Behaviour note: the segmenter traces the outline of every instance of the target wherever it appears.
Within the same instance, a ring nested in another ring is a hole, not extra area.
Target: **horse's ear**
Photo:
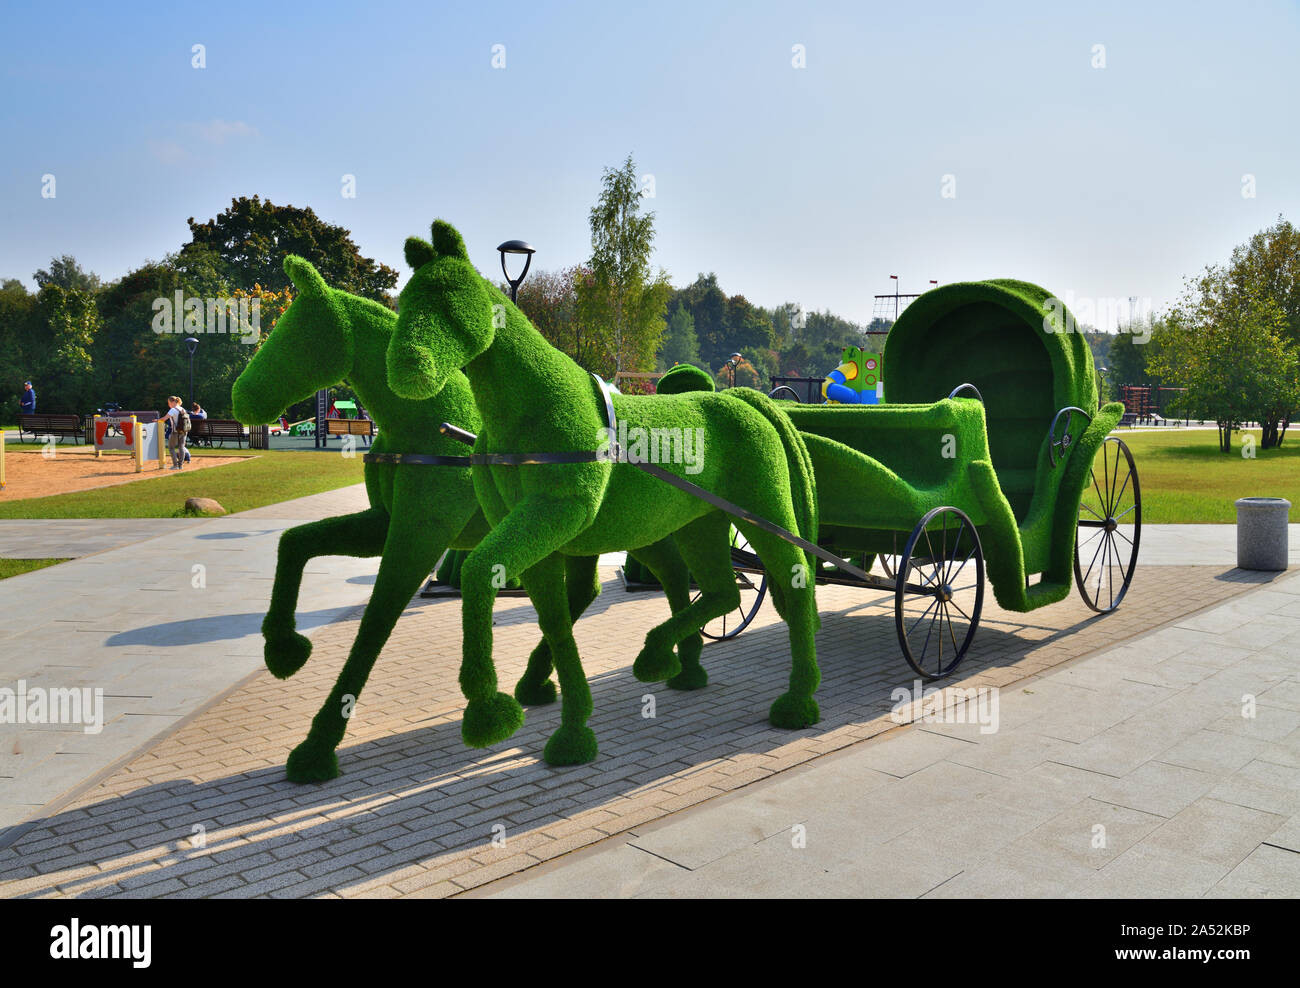
[[[436,256],[434,248],[431,244],[417,237],[410,237],[405,241],[404,252],[406,261],[413,270],[417,270]]]
[[[433,247],[439,256],[448,257],[457,257],[468,261],[468,253],[462,238],[458,231],[449,223],[438,218],[432,225],[432,231]]]
[[[285,257],[283,264],[284,271],[300,294],[313,294],[323,296],[327,290],[327,286],[322,277],[312,264],[302,257],[290,254]]]

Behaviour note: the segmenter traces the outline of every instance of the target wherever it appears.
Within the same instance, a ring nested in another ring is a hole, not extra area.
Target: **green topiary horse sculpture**
[[[570,462],[509,465],[479,461],[473,467],[474,488],[492,529],[462,565],[463,657],[459,681],[468,700],[461,731],[468,745],[485,746],[506,738],[522,724],[523,713],[515,699],[498,691],[492,656],[493,575],[521,576],[551,650],[562,691],[562,723],[546,745],[544,756],[550,764],[578,764],[595,758],[597,742],[586,722],[593,706],[572,633],[573,617],[564,600],[564,558],[653,544],[670,536],[702,591],[698,599],[649,632],[632,668],[642,681],[666,680],[681,671],[673,646],[739,603],[729,552],[729,517],[716,507],[643,472],[630,463],[590,458],[607,433],[606,395],[590,374],[546,342],[518,308],[473,269],[458,231],[443,221],[434,222],[431,244],[411,237],[405,253],[415,273],[401,293],[399,320],[387,356],[388,381],[395,392],[413,399],[437,397],[464,368],[482,421],[474,454],[569,454]],[[800,437],[773,402],[756,392],[735,388],[724,395],[699,392],[648,397],[611,396],[621,435],[679,437],[699,437],[697,472],[681,461],[660,466],[811,541],[816,539],[816,502],[810,463]],[[776,726],[799,728],[817,722],[815,632],[818,626],[811,562],[803,552],[760,527],[737,520],[768,572],[775,606],[788,625],[793,657],[789,690],[773,703],[769,717]]]
[[[346,732],[347,717],[404,608],[446,548],[471,549],[487,531],[467,468],[377,461],[364,464],[369,509],[288,529],[281,537],[270,605],[262,625],[266,667],[279,678],[291,677],[311,655],[311,641],[295,631],[295,613],[304,569],[309,560],[321,555],[382,556],[375,586],[346,663],[305,740],[288,756],[287,777],[294,782],[322,781],[338,776],[337,747]],[[274,420],[285,407],[346,379],[380,428],[371,453],[460,456],[464,447],[438,433],[440,423],[451,421],[473,431],[480,423],[465,375],[454,371],[437,396],[422,400],[402,399],[387,386],[385,359],[397,316],[376,302],[329,288],[311,264],[291,254],[283,264],[298,293],[231,390],[235,417],[251,425]],[[546,704],[556,699],[549,645],[543,640],[534,650],[514,694],[522,704]],[[595,555],[568,558],[565,583],[572,615],[576,618],[599,594]],[[683,609],[688,601],[690,576],[669,543],[637,553],[657,575],[673,584],[670,602]],[[701,643],[680,649],[683,672],[673,686],[693,689],[708,680],[699,664]]]

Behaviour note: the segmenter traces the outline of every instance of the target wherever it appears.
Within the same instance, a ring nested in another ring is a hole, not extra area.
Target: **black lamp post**
[[[730,367],[730,387],[735,388],[735,378],[737,365],[742,358],[741,353],[733,353],[728,360],[726,366]]]
[[[193,407],[193,376],[194,356],[199,342],[197,338],[193,337],[186,337],[184,341],[188,349],[189,355],[189,367],[190,375],[188,402],[191,408]]]
[[[501,256],[501,265],[503,273],[511,289],[511,300],[513,304],[517,299],[517,289],[525,278],[531,262],[531,256],[535,253],[535,249],[529,244],[521,240],[510,240],[503,243],[497,248]],[[526,258],[524,268],[517,279],[511,279],[506,268],[506,254],[523,254]]]

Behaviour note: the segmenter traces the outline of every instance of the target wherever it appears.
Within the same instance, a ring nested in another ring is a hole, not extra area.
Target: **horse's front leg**
[[[292,751],[287,762],[287,777],[294,782],[324,781],[338,775],[337,749],[377,658],[392,633],[396,623],[440,555],[465,522],[463,514],[454,511],[432,518],[423,513],[431,501],[425,488],[435,475],[415,475],[419,483],[409,474],[395,481],[393,500],[394,509],[375,584],[354,642],[332,690],[313,720],[307,738]],[[456,505],[449,498],[447,508]]]
[[[373,507],[365,511],[329,518],[291,528],[282,533],[278,546],[277,564],[269,607],[262,624],[265,664],[271,673],[281,679],[290,677],[304,665],[311,653],[311,641],[296,631],[295,615],[305,565],[313,558],[324,555],[375,557],[383,552],[389,526],[389,514],[381,508]]]
[[[597,756],[597,742],[594,732],[586,725],[592,711],[591,695],[573,634],[573,625],[566,599],[555,591],[565,576],[565,560],[555,553],[523,573],[523,580],[536,609],[540,628],[552,655],[560,683],[562,704],[561,725],[552,735],[545,746],[543,758],[550,765],[573,765],[589,762]]]
[[[600,585],[597,573],[598,556],[565,556],[562,576],[566,590],[571,623],[575,623],[600,593]],[[549,678],[554,663],[549,645],[544,636],[530,655],[526,671],[515,686],[514,697],[523,705],[542,705],[552,703],[556,697],[556,686]]]
[[[465,561],[461,575],[462,593],[463,656],[460,674],[461,689],[468,701],[462,725],[462,738],[471,747],[485,747],[511,736],[523,724],[523,710],[516,698],[499,692],[492,652],[492,615],[497,590],[512,576],[522,576],[580,533],[587,524],[588,510],[584,501],[530,494],[513,507],[509,514],[489,532]],[[558,605],[568,621],[568,609],[561,561],[556,563],[559,578],[547,584],[524,582],[535,607],[552,615],[552,604]],[[564,690],[566,677],[550,634],[546,635]]]

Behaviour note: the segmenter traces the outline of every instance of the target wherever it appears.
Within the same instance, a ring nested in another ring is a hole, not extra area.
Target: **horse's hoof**
[[[683,668],[681,672],[667,681],[667,686],[672,689],[685,691],[701,689],[709,683],[707,671],[699,664]]]
[[[773,726],[786,729],[802,729],[817,723],[820,718],[818,705],[812,697],[803,697],[787,692],[778,698],[770,707],[769,720]]]
[[[520,704],[514,697],[498,692],[489,700],[470,700],[465,709],[462,724],[462,738],[469,747],[486,747],[509,738],[524,724],[524,712]]]
[[[336,752],[331,747],[314,741],[309,738],[303,742],[291,752],[286,765],[286,775],[289,781],[300,784],[322,782],[336,778],[340,774]]]
[[[588,727],[574,727],[562,725],[551,737],[545,747],[543,757],[549,765],[559,766],[585,764],[595,759],[597,755],[597,741],[594,732]]]
[[[657,649],[648,642],[635,659],[633,669],[635,678],[642,682],[660,682],[670,680],[681,672],[680,660],[672,648]]]
[[[290,631],[287,635],[282,632],[273,637],[266,637],[264,645],[264,658],[267,669],[276,677],[280,679],[288,678],[298,671],[307,662],[312,650],[312,645],[309,639],[299,633]]]
[[[526,706],[538,706],[550,704],[556,700],[558,693],[555,683],[548,679],[539,681],[530,680],[525,677],[520,680],[516,686],[514,694],[519,703]]]

